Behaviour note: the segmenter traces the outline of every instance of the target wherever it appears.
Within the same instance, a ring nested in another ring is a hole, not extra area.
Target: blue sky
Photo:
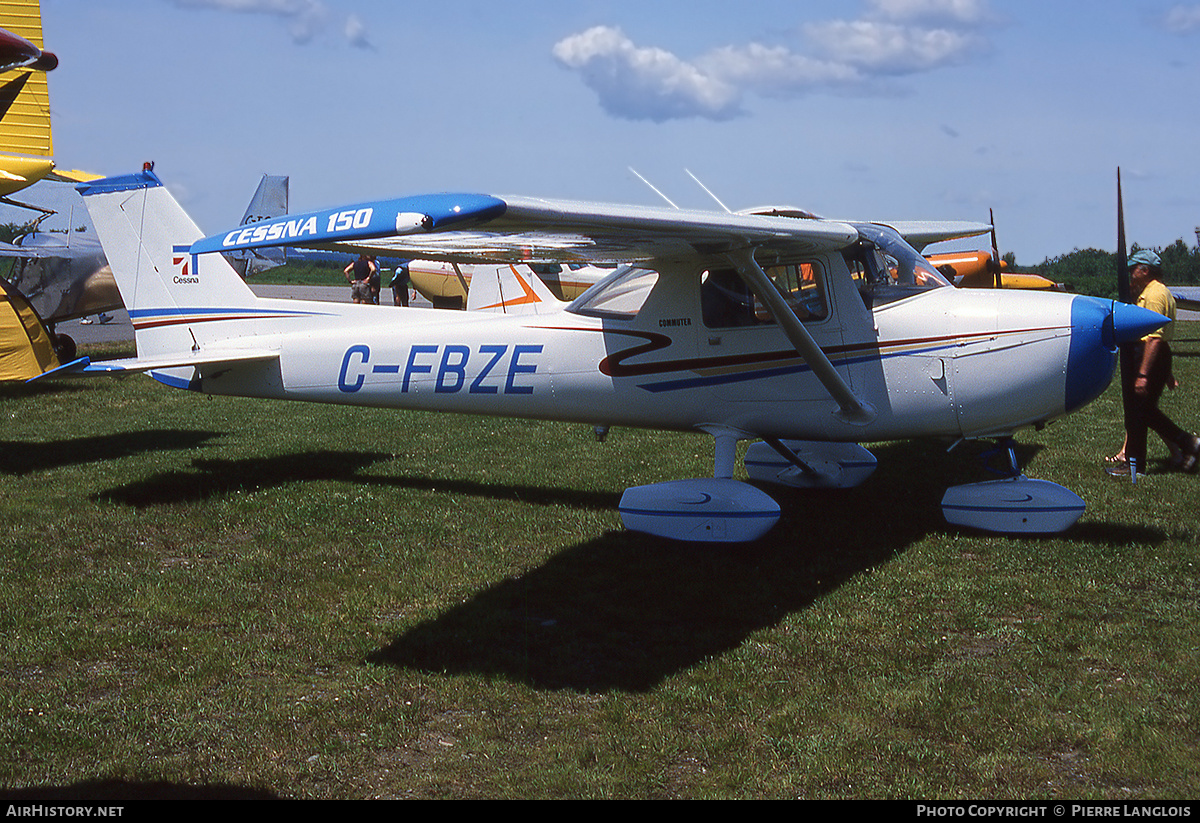
[[[1200,76],[1200,2],[1116,0],[865,0],[842,2],[603,0],[439,3],[361,0],[41,0],[46,47],[61,58],[49,79],[58,164],[108,174],[131,172],[148,159],[206,233],[235,225],[262,173],[290,174],[293,212],[417,192],[459,190],[657,204],[658,197],[627,170],[632,166],[683,207],[716,207],[683,170],[690,169],[731,208],[786,203],[844,219],[985,219],[994,208],[1001,247],[1026,265],[1077,247],[1115,248],[1115,169],[1122,168],[1129,239],[1142,245],[1193,244],[1200,219],[1200,109],[1195,102]]]

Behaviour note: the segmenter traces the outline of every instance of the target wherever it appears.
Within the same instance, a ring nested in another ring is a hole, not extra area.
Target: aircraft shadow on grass
[[[804,609],[850,579],[890,560],[931,532],[954,530],[942,520],[938,503],[944,485],[978,475],[978,455],[936,455],[940,447],[926,443],[900,443],[878,448],[879,470],[866,484],[854,490],[776,492],[784,514],[772,533],[752,544],[700,547],[627,531],[614,531],[565,550],[518,578],[500,581],[440,615],[413,627],[368,657],[367,663],[434,672],[498,675],[542,689],[649,691],[669,676],[741,645],[749,635]],[[1119,543],[1163,537],[1146,530],[1099,525],[1085,528],[1087,539]],[[1022,446],[1017,451],[1023,464],[1039,447]],[[924,471],[941,482],[923,482]]]
[[[348,451],[316,451],[262,458],[193,460],[191,471],[180,470],[162,473],[100,493],[94,498],[138,507],[204,500],[234,492],[256,491],[298,482],[322,480],[338,480],[399,490],[424,491],[525,502],[540,505],[568,505],[575,509],[616,510],[620,493],[583,491],[572,488],[505,484],[439,476],[376,476],[359,473],[370,465],[395,459],[391,453]]]
[[[982,444],[966,444],[948,455],[938,443],[906,442],[876,447],[880,465],[874,476],[856,490],[773,490],[784,510],[780,523],[764,538],[752,544],[697,546],[618,529],[564,550],[517,578],[499,581],[437,617],[416,625],[368,657],[367,663],[436,672],[496,675],[550,689],[647,691],[679,671],[740,646],[749,635],[807,607],[848,580],[886,562],[931,533],[955,531],[941,518],[939,500],[945,486],[978,477]],[[303,481],[337,479],[353,483],[591,509],[615,509],[619,494],[548,486],[505,485],[458,478],[372,476],[359,471],[394,457],[383,452],[320,451],[240,460],[194,460],[194,470],[164,473],[102,493],[98,498],[138,506],[200,500],[236,491],[253,491]],[[1053,539],[1115,545],[1161,540],[1163,535],[1147,528],[1084,522]],[[1040,446],[1017,445],[1018,462],[1026,465]]]
[[[265,458],[229,459],[197,459],[192,462],[193,470],[160,473],[95,495],[95,499],[139,507],[203,500],[235,492],[251,492],[297,482],[320,480],[357,480],[356,474],[365,467],[394,458],[390,453],[322,450],[297,453]]]
[[[0,441],[0,474],[17,475],[75,465],[118,459],[149,452],[184,450],[195,448],[222,434],[216,432],[167,429],[117,433],[84,437],[66,438],[43,442],[15,441]]]

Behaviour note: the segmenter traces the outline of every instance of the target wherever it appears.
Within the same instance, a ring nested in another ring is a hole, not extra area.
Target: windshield
[[[900,234],[890,227],[871,224],[854,224],[860,235],[860,240],[844,252],[846,262],[867,307],[872,308],[932,289],[951,285],[925,258],[904,240]]]

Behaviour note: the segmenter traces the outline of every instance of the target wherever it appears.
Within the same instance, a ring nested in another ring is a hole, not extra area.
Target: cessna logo
[[[173,248],[172,260],[173,266],[173,284],[192,284],[199,283],[199,277],[192,271],[189,247],[183,246]]]

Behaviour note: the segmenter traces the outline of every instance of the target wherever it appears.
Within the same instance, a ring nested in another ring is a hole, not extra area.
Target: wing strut
[[[836,417],[852,424],[864,425],[872,421],[876,415],[874,409],[860,400],[837,372],[835,368],[813,339],[777,288],[754,258],[752,248],[728,256],[739,274],[751,289],[755,296],[766,305],[802,359],[806,362],[840,407]]]
[[[459,282],[463,289],[465,294],[469,294],[469,286],[460,269],[458,263],[452,262],[451,264]]]

